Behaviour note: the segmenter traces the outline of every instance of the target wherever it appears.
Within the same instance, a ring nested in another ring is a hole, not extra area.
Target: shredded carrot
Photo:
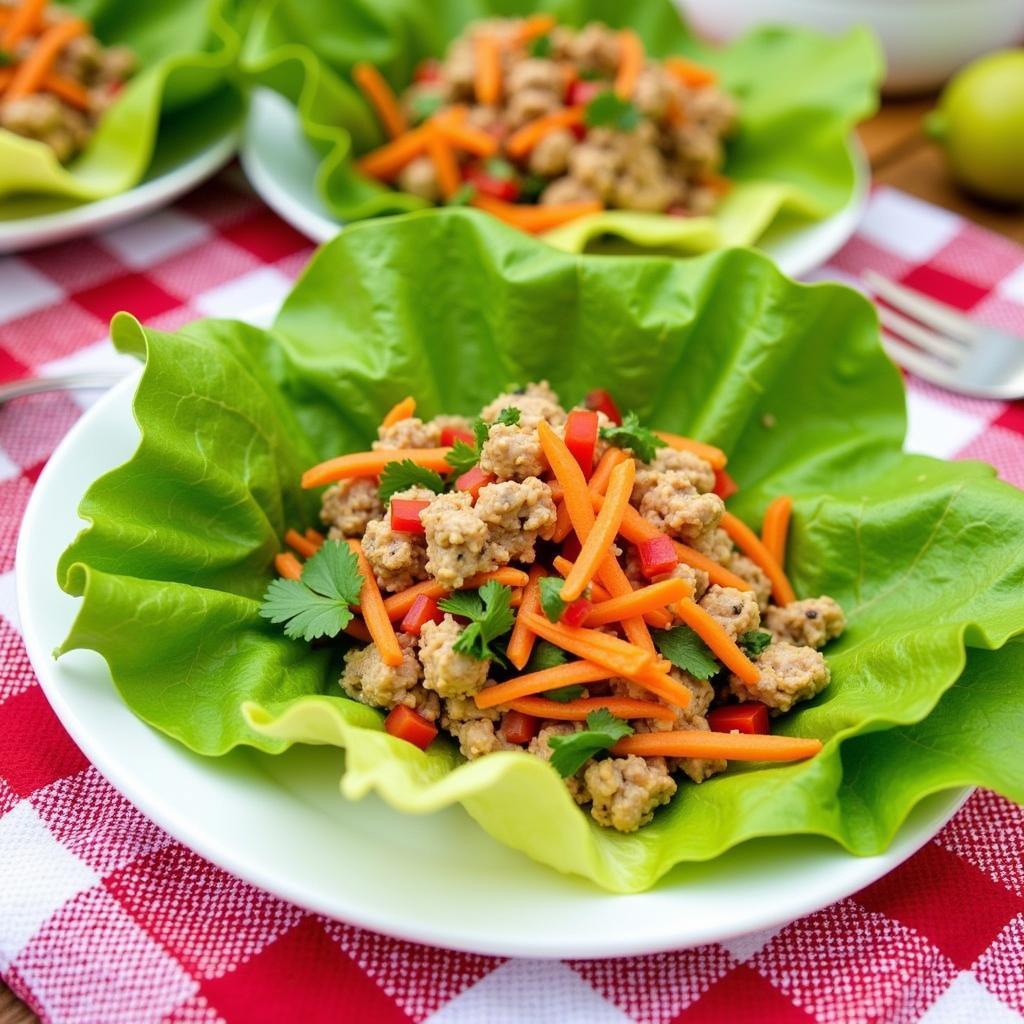
[[[74,80],[51,73],[44,78],[41,85],[41,89],[53,94],[70,105],[80,110],[88,110],[90,102],[87,90]]]
[[[478,192],[470,201],[473,206],[491,214],[509,225],[531,234],[540,234],[587,215],[599,212],[604,208],[598,200],[544,205],[527,205],[512,203]]]
[[[630,99],[634,92],[639,74],[643,67],[645,56],[643,44],[638,35],[631,30],[622,30],[618,35],[620,54],[619,66],[614,83],[614,91],[621,99]]]
[[[304,531],[304,535],[307,540],[316,545],[318,549],[322,546],[326,539],[323,533],[312,528],[309,528]]]
[[[755,685],[760,678],[760,671],[718,622],[690,597],[681,600],[674,605],[675,612],[683,622],[697,633],[721,662],[743,682],[749,685]]]
[[[348,454],[336,457],[312,467],[303,474],[301,484],[303,488],[312,488],[349,478],[378,476],[388,463],[408,459],[420,466],[442,473],[451,472],[446,457],[450,449],[446,447],[427,449],[381,449]]]
[[[275,568],[279,575],[284,578],[294,580],[300,580],[302,573],[302,565],[292,552],[283,552],[275,555],[274,562]]]
[[[553,542],[560,543],[565,540],[568,535],[572,530],[572,524],[567,507],[563,501],[558,501],[556,508],[556,522],[552,537]]]
[[[474,43],[475,66],[474,89],[477,101],[484,106],[495,106],[501,98],[502,85],[501,42],[495,35],[488,33],[480,33]]]
[[[61,51],[69,42],[87,31],[87,26],[85,22],[75,17],[55,23],[42,34],[26,58],[16,69],[12,80],[5,93],[4,99],[9,102],[33,94],[39,89]]]
[[[512,133],[505,141],[506,152],[514,159],[521,159],[527,156],[540,141],[551,132],[584,123],[584,107],[578,105],[561,109],[534,119]]]
[[[612,470],[628,458],[627,454],[619,448],[609,446],[605,451],[590,477],[588,484],[589,488],[593,493],[602,495],[606,492]]]
[[[305,558],[311,558],[317,551],[317,546],[295,530],[290,529],[285,532],[284,539],[285,543],[299,554]]]
[[[509,661],[521,671],[528,662],[534,646],[535,636],[526,625],[524,613],[537,613],[541,610],[539,581],[545,574],[542,568],[534,565],[529,572],[529,581],[524,591],[518,614],[507,647],[506,653]]]
[[[733,187],[733,181],[724,175],[708,172],[703,175],[698,181],[699,185],[709,189],[719,196],[723,196],[729,193]]]
[[[649,585],[634,591],[628,595],[607,600],[594,605],[587,616],[584,625],[593,628],[662,609],[684,598],[693,596],[691,588],[687,581],[678,578],[674,578]]]
[[[524,18],[517,27],[514,39],[519,44],[525,44],[550,32],[557,23],[556,19],[553,15],[545,13],[539,13]]]
[[[0,48],[10,52],[25,38],[38,28],[47,0],[22,0],[19,4],[9,11],[9,16],[4,33],[0,38]]]
[[[510,703],[514,700],[569,685],[576,685],[608,679],[615,674],[612,669],[585,660],[570,662],[510,679],[504,682],[487,687],[475,695],[476,706],[483,709]]]
[[[762,569],[771,581],[773,596],[777,605],[786,605],[795,600],[795,593],[785,573],[780,565],[753,531],[732,513],[724,512],[721,522],[721,526],[743,553]]]
[[[789,523],[792,507],[792,498],[787,495],[781,495],[770,502],[765,512],[761,536],[762,542],[769,553],[780,567],[784,567]]]
[[[632,678],[653,665],[653,656],[620,639],[598,631],[551,622],[543,615],[527,614],[526,624],[541,637],[586,660],[600,664],[612,670],[614,674]]]
[[[390,409],[383,419],[381,425],[384,429],[390,427],[397,423],[413,416],[416,409],[416,401],[412,396],[408,396],[397,403]]]
[[[461,181],[458,163],[452,148],[444,134],[435,124],[431,124],[427,142],[427,152],[433,164],[441,194],[446,199],[451,198],[459,189]]]
[[[674,449],[689,452],[705,460],[715,469],[724,469],[727,463],[727,456],[720,448],[683,436],[667,432],[655,430],[654,434]]]
[[[510,600],[510,608],[517,609],[521,607],[525,588],[514,588]]]
[[[631,496],[634,482],[636,465],[634,459],[627,459],[612,471],[607,495],[593,527],[582,546],[573,568],[563,585],[561,598],[568,603],[580,597],[588,584],[595,575],[602,561],[606,559],[619,531],[624,510]]]
[[[669,675],[668,670],[672,667],[666,662],[660,662],[644,669],[631,678],[668,703],[681,708],[688,707],[692,699],[692,695],[688,688]]]
[[[456,108],[451,108],[443,113],[435,116],[433,120],[434,125],[451,145],[458,149],[466,151],[482,158],[492,157],[498,151],[498,140],[492,135],[480,129],[464,123],[464,113],[459,114]]]
[[[588,714],[603,709],[622,719],[646,718],[674,722],[676,718],[675,712],[667,705],[645,700],[625,697],[599,697],[581,698],[565,702],[530,696],[511,701],[511,708],[522,713],[545,719],[567,721],[585,721]]]
[[[418,596],[424,595],[437,599],[447,596],[451,591],[432,579],[414,585],[385,599],[384,603],[391,621],[398,621],[407,613]],[[525,587],[530,580],[526,572],[508,567],[503,568],[475,576],[465,580],[462,589],[476,589],[493,580],[503,585],[513,587]]]
[[[611,596],[605,588],[598,582],[592,581],[590,587],[592,599],[596,602],[602,602],[611,599]],[[574,563],[570,560],[562,556],[556,556],[553,560],[553,566],[558,573],[564,577],[572,570]]]
[[[363,642],[368,643],[372,642],[372,637],[364,622],[361,618],[354,617],[343,630],[354,638]]]
[[[818,739],[761,734],[710,732],[688,730],[645,733],[635,733],[622,739],[612,747],[612,753],[618,756],[634,755],[753,761],[767,761],[786,762],[812,758],[822,750],[822,743]]]
[[[408,123],[406,117],[392,88],[376,67],[366,62],[359,62],[354,65],[352,73],[353,79],[375,110],[388,135],[392,138],[396,138],[408,131]]]
[[[426,151],[429,137],[433,129],[431,125],[427,124],[411,130],[390,142],[360,157],[356,162],[357,169],[364,175],[386,181],[395,177],[406,165]]]
[[[681,83],[689,87],[701,87],[715,83],[718,79],[717,73],[712,69],[683,57],[673,56],[665,59],[663,63],[666,70]]]
[[[359,607],[370,634],[384,664],[394,668],[400,666],[403,661],[403,654],[388,614],[374,574],[362,550],[360,543],[355,540],[349,540],[348,545],[357,557],[363,581],[359,596]]]

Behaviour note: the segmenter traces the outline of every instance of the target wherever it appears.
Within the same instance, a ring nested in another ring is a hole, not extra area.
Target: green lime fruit
[[[960,183],[973,192],[1001,202],[1024,203],[1024,49],[996,51],[974,61],[956,75],[944,89],[937,108],[926,120],[926,130],[944,146],[954,174]]]

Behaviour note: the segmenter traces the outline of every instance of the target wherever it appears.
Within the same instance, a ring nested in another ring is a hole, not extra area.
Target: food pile
[[[453,41],[444,59],[422,62],[411,85],[398,97],[377,69],[365,62],[354,67],[353,80],[367,97],[392,141],[358,159],[361,173],[435,203],[470,203],[526,231],[541,232],[604,208],[690,216],[710,213],[729,184],[720,173],[724,159],[723,141],[735,124],[736,104],[717,84],[713,70],[681,57],[651,60],[636,33],[593,22],[578,30],[558,25],[552,15],[541,14],[523,19],[496,19],[473,23]]]
[[[62,163],[72,160],[87,144],[101,116],[114,101],[137,64],[130,50],[119,47],[105,48],[92,34],[88,23],[72,13],[38,0],[21,0],[15,4],[0,0],[0,128],[48,145]]]
[[[689,438],[645,429],[633,414],[622,417],[608,392],[592,391],[583,406],[567,411],[545,381],[496,396],[473,421],[449,414],[421,421],[412,397],[397,404],[383,421],[371,450],[339,456],[306,471],[303,487],[323,487],[321,518],[327,532],[289,530],[275,564],[281,577],[268,588],[260,613],[307,642],[344,633],[356,643],[346,652],[339,686],[352,699],[387,711],[386,731],[425,750],[444,729],[469,759],[506,751],[525,751],[549,762],[598,823],[626,832],[642,827],[672,797],[682,776],[698,784],[735,761],[797,760],[817,753],[819,741],[770,734],[770,718],[819,693],[830,681],[822,647],[844,630],[844,612],[827,596],[797,601],[783,568],[791,500],[782,495],[768,506],[761,537],[724,508],[734,490],[723,451]]]

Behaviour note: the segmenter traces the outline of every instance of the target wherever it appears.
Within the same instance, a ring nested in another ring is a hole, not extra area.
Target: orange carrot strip
[[[814,756],[822,750],[822,742],[816,739],[773,735],[690,731],[636,733],[621,740],[611,749],[616,756],[636,755],[753,761],[774,761],[781,762],[803,760]]]
[[[462,117],[456,116],[454,107],[447,112],[437,115],[433,120],[436,127],[450,144],[458,149],[466,151],[482,158],[492,157],[498,151],[498,141],[493,135],[463,122]]]
[[[720,525],[741,550],[765,572],[772,584],[772,593],[777,605],[785,605],[795,600],[795,593],[785,573],[780,565],[753,531],[732,513],[724,512]]]
[[[446,199],[451,198],[459,188],[461,183],[460,174],[457,160],[449,143],[442,131],[432,124],[427,139],[427,151],[433,164],[442,196]]]
[[[614,598],[594,605],[584,621],[585,626],[593,628],[664,608],[684,598],[693,596],[690,586],[685,580],[674,578],[649,585],[634,591],[629,595]]]
[[[573,568],[563,585],[561,599],[570,603],[580,597],[604,560],[608,557],[608,552],[618,535],[624,510],[631,496],[635,477],[635,460],[628,459],[612,470],[607,496],[588,536],[582,546]]]
[[[471,205],[487,212],[508,224],[530,234],[540,234],[584,216],[599,212],[604,208],[598,200],[544,205],[524,205],[507,202],[479,192],[471,199]]]
[[[645,669],[631,678],[668,703],[681,708],[687,707],[692,699],[692,695],[688,688],[669,675],[667,670],[672,667],[666,662],[661,662]]]
[[[352,73],[353,79],[375,110],[388,135],[393,139],[405,134],[409,126],[405,115],[392,88],[376,67],[366,62],[359,62],[354,65]]]
[[[571,662],[517,677],[485,688],[474,696],[477,706],[482,709],[502,705],[518,699],[564,686],[582,684],[611,678],[615,673],[609,668],[585,660]]]
[[[408,612],[417,597],[423,594],[436,600],[447,596],[451,591],[433,580],[429,580],[414,585],[385,599],[384,603],[391,621],[398,621]],[[508,567],[503,568],[475,576],[466,580],[462,589],[475,589],[492,580],[510,587],[522,587],[527,585],[530,580],[526,572]]]
[[[667,705],[645,700],[625,697],[599,697],[581,698],[565,702],[561,702],[541,697],[528,696],[510,702],[513,710],[540,718],[565,721],[585,721],[588,714],[603,709],[622,719],[646,718],[674,722],[677,715]]]
[[[475,64],[474,91],[478,102],[486,106],[495,106],[501,98],[502,84],[501,43],[497,37],[488,33],[482,33],[477,36],[474,46]]]
[[[558,573],[565,578],[572,569],[574,562],[562,556],[556,556],[553,560],[553,566]],[[591,586],[591,595],[593,600],[597,602],[607,601],[612,598],[609,592],[596,581],[592,581]]]
[[[326,539],[323,533],[312,528],[309,528],[304,531],[304,535],[307,540],[316,545],[318,549],[322,546]]]
[[[446,457],[450,449],[446,447],[427,449],[381,449],[338,456],[312,467],[302,475],[301,486],[307,489],[353,477],[370,477],[379,475],[388,463],[408,459],[423,467],[442,473],[451,472]]]
[[[504,567],[497,570],[487,572],[468,578],[460,589],[477,589],[491,580],[510,587],[526,587],[529,582],[529,576],[527,572],[509,567]]]
[[[46,5],[47,0],[23,0],[18,5],[8,12],[9,16],[4,33],[0,39],[0,48],[11,52],[25,38],[36,30]]]
[[[39,89],[61,51],[69,42],[87,31],[87,24],[80,19],[72,18],[56,23],[42,34],[27,57],[16,69],[12,80],[5,93],[5,100],[9,102],[33,94]]]
[[[382,421],[381,426],[387,428],[392,426],[401,421],[409,418],[414,415],[416,408],[416,401],[412,396],[408,396],[394,405],[385,416]]]
[[[561,109],[534,119],[512,133],[505,141],[506,152],[515,159],[522,159],[547,135],[554,131],[583,123],[584,109],[581,105]]]
[[[349,539],[348,546],[357,557],[363,581],[359,596],[359,607],[370,634],[383,662],[390,667],[397,667],[402,664],[403,654],[373,572],[362,550],[359,541]]]
[[[80,110],[88,110],[90,103],[88,92],[78,83],[68,78],[51,73],[44,78],[41,85],[41,89],[51,93],[70,105]]]
[[[527,614],[526,623],[535,633],[566,650],[583,658],[612,669],[615,674],[632,678],[654,664],[652,656],[622,640],[604,633],[579,627],[568,627],[561,623],[552,623],[546,617],[535,614]]]
[[[344,629],[345,632],[354,638],[363,642],[368,643],[372,642],[372,637],[363,620],[358,617],[354,617]]]
[[[715,83],[718,79],[717,73],[712,69],[683,57],[673,56],[665,59],[663,63],[666,70],[674,77],[683,84],[690,87],[700,87]]]
[[[302,565],[292,552],[282,552],[275,555],[274,562],[275,568],[280,576],[287,579],[298,580],[301,578],[302,570]]]
[[[638,76],[643,67],[645,56],[643,44],[638,35],[631,30],[624,30],[618,33],[620,52],[620,61],[614,84],[614,91],[621,99],[630,99],[634,92]]]
[[[541,36],[545,35],[555,27],[557,20],[553,15],[545,13],[539,13],[524,18],[517,27],[514,38],[518,44],[525,44]]]
[[[559,501],[556,506],[556,522],[554,531],[552,535],[552,540],[556,543],[560,543],[565,540],[568,535],[572,530],[572,524],[567,507],[563,501]]]
[[[609,483],[612,470],[628,458],[627,454],[619,448],[610,446],[605,451],[591,475],[588,485],[592,492],[603,495],[606,491]]]
[[[514,588],[510,600],[510,608],[519,609],[521,606],[523,599],[525,588]]]
[[[311,558],[317,551],[317,546],[292,528],[285,532],[284,539],[285,543],[305,558]]]
[[[513,629],[507,647],[507,657],[514,666],[521,671],[529,661],[535,641],[535,636],[525,623],[525,613],[537,613],[541,610],[539,581],[545,574],[542,568],[534,565],[529,572],[529,582],[526,586]]]
[[[411,130],[390,142],[360,157],[356,162],[357,169],[364,175],[386,181],[392,179],[411,161],[425,152],[432,129],[429,124]]]
[[[718,622],[690,597],[681,600],[674,605],[675,612],[683,622],[697,633],[721,662],[743,682],[749,685],[756,684],[760,677],[760,671]]]
[[[782,495],[770,502],[765,512],[762,528],[761,539],[766,549],[780,567],[784,567],[785,561],[788,529],[792,506],[792,498],[787,495]]]
[[[689,452],[705,460],[715,469],[724,469],[727,463],[727,456],[720,448],[683,436],[663,431],[655,430],[654,434],[674,449]]]

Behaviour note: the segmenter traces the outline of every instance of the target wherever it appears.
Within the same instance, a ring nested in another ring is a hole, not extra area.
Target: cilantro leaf
[[[561,703],[565,703],[582,697],[586,692],[585,688],[579,684],[568,685],[543,692],[542,696],[548,699]]]
[[[600,80],[606,77],[601,71],[591,68],[581,68],[578,73],[579,80],[590,81],[595,81]]]
[[[752,630],[741,635],[738,639],[737,643],[748,655],[755,658],[761,654],[772,641],[772,636],[769,632],[760,630]]]
[[[626,722],[612,715],[605,708],[588,714],[586,721],[587,730],[565,736],[551,736],[548,742],[553,751],[550,762],[563,778],[574,775],[585,762],[595,754],[611,747],[620,739],[633,733],[632,727]]]
[[[0,49],[0,67],[4,67],[14,63],[14,58],[13,54],[6,50]]]
[[[527,174],[520,182],[520,192],[522,197],[526,199],[534,199],[538,198],[547,186],[547,180],[540,176]]]
[[[529,52],[532,57],[539,58],[547,58],[551,55],[552,49],[552,42],[550,36],[545,34],[534,39],[529,46]]]
[[[446,461],[452,468],[451,478],[457,477],[471,469],[476,465],[479,459],[479,450],[460,439],[456,439],[451,449],[445,457]]]
[[[564,581],[560,577],[551,576],[541,578],[539,582],[540,600],[541,606],[548,619],[553,622],[558,622],[566,606],[560,597]]]
[[[454,650],[479,660],[494,660],[504,665],[504,658],[490,644],[513,628],[515,617],[511,609],[512,589],[492,580],[488,582],[475,593],[472,598],[468,597],[469,592],[457,592],[438,603],[443,610],[471,619],[470,623],[463,631],[454,645]]]
[[[457,189],[446,201],[446,205],[451,206],[468,206],[476,196],[477,190],[473,184],[466,182]]]
[[[568,661],[568,656],[564,650],[546,640],[540,640],[535,644],[530,658],[523,671],[526,674],[558,666]]]
[[[478,452],[486,442],[489,435],[490,425],[477,416],[473,423],[472,428]]]
[[[409,108],[415,124],[424,121],[436,114],[446,104],[443,96],[436,92],[415,92],[409,102]]]
[[[486,160],[484,167],[486,174],[490,177],[500,181],[507,181],[514,180],[517,175],[516,170],[511,163],[499,157],[491,157]]]
[[[640,112],[630,101],[621,98],[613,90],[609,89],[597,94],[586,106],[584,114],[585,123],[590,127],[606,126],[624,132],[629,132],[636,128],[640,120]]]
[[[707,680],[719,671],[720,665],[702,639],[689,626],[681,625],[669,630],[655,630],[652,635],[658,650],[674,665],[698,679]]]
[[[272,581],[264,595],[259,614],[275,623],[284,623],[284,633],[292,639],[304,638],[307,642],[324,636],[333,637],[342,631],[353,618],[349,605],[358,604],[360,590],[364,581],[358,567],[358,559],[345,543],[329,540],[305,563],[300,580],[279,579]]]
[[[390,462],[385,465],[380,478],[379,495],[382,502],[387,504],[395,493],[416,486],[426,487],[436,493],[442,493],[445,485],[441,476],[434,471],[421,467],[410,459],[406,459],[396,462]]]
[[[506,425],[515,425],[519,423],[521,415],[521,411],[517,407],[510,406],[503,409],[496,418],[495,423]]]
[[[600,437],[615,446],[632,450],[634,456],[644,462],[650,462],[654,457],[657,448],[664,447],[665,443],[650,430],[640,425],[639,419],[634,412],[629,412],[625,416],[621,425],[603,426],[600,431]]]

